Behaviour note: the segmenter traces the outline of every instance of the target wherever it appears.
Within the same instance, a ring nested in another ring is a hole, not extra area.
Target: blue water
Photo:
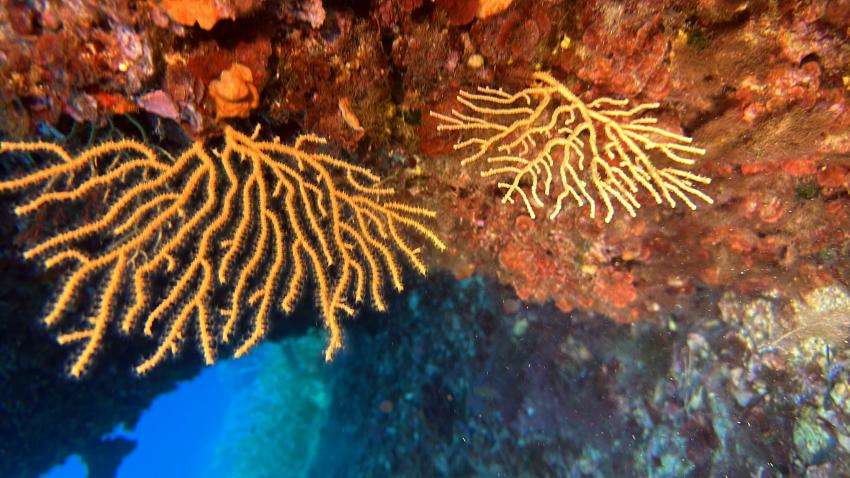
[[[77,455],[73,455],[66,460],[66,462],[61,465],[55,467],[49,472],[41,476],[44,478],[86,478],[87,468]]]
[[[153,403],[150,409],[143,414],[134,431],[118,430],[111,436],[119,436],[135,440],[138,446],[124,460],[117,473],[117,478],[182,477],[204,476],[202,472],[211,459],[215,445],[221,434],[222,419],[233,395],[220,376],[220,367],[207,368],[195,379],[180,384],[175,391],[159,396]],[[44,478],[86,478],[87,466],[76,456],[72,456],[62,465],[45,474]]]
[[[184,478],[219,476],[250,478],[264,476],[280,476],[276,470],[285,470],[287,477],[305,477],[315,455],[319,434],[327,415],[329,399],[324,376],[325,365],[321,354],[326,341],[322,334],[314,331],[301,337],[295,337],[276,343],[264,343],[243,359],[222,361],[204,371],[193,380],[181,383],[174,391],[158,397],[141,417],[134,431],[118,429],[109,437],[123,437],[135,441],[138,445],[123,461],[116,474],[117,478],[179,477]],[[86,478],[86,464],[75,456],[43,476],[47,478]]]

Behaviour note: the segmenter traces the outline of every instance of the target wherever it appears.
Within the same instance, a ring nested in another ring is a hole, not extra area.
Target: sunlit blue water
[[[168,477],[189,477],[200,476],[205,465],[211,459],[215,445],[221,434],[222,418],[234,392],[226,387],[217,368],[208,368],[192,381],[181,383],[176,390],[158,397],[147,412],[143,414],[135,430],[118,430],[113,434],[135,440],[138,446],[125,459],[118,471],[117,478],[147,478],[151,476]],[[43,476],[47,478],[86,478],[86,465],[75,455],[63,465]]]
[[[306,451],[315,446],[316,437],[310,437],[298,424],[315,427],[321,423],[327,403],[321,380],[316,380],[316,365],[322,364],[320,351],[324,341],[318,333],[290,340],[277,344],[264,344],[248,357],[240,360],[223,362],[205,370],[193,380],[179,384],[176,390],[158,397],[140,419],[135,430],[116,430],[113,435],[135,440],[138,446],[126,457],[118,470],[117,478],[236,476],[263,476],[262,469],[284,465],[293,471],[292,476],[302,475],[309,466],[312,456]],[[86,478],[87,467],[78,456],[72,456],[62,465],[45,474],[43,478]],[[267,458],[254,469],[251,451],[256,449],[259,441],[279,453],[265,451]],[[313,361],[302,359],[305,348],[315,352]],[[298,393],[306,399],[299,404],[293,393]],[[287,448],[301,451],[300,456],[289,453]],[[301,357],[301,364],[293,364],[291,358]],[[278,406],[289,401],[290,407]]]

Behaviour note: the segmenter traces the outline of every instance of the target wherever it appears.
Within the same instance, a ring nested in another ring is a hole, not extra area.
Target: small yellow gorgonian
[[[606,206],[605,222],[611,222],[616,204],[633,216],[641,205],[637,196],[642,189],[657,203],[676,207],[678,199],[692,209],[696,208],[695,198],[710,204],[713,200],[699,188],[712,182],[709,178],[687,170],[705,150],[691,145],[691,138],[657,127],[657,119],[643,114],[660,106],[657,102],[630,106],[628,100],[602,98],[586,103],[548,73],[534,73],[532,86],[513,94],[497,89],[479,87],[476,93],[461,91],[456,99],[467,111],[452,110],[449,114],[430,112],[442,121],[437,130],[460,132],[461,137],[453,148],[466,154],[461,164],[485,163],[481,177],[498,178],[497,186],[504,191],[502,203],[514,203],[519,197],[531,218],[537,217],[537,209],[545,208],[547,217],[554,219],[562,210],[565,201],[573,201],[579,206],[588,205],[590,217],[595,217],[598,199]]]

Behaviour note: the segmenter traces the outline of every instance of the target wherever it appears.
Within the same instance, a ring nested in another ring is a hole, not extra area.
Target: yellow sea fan
[[[292,145],[258,140],[259,126],[250,137],[227,126],[222,150],[209,150],[199,141],[175,158],[158,156],[152,148],[133,140],[110,141],[73,156],[56,144],[40,142],[1,143],[0,153],[28,152],[56,156],[58,162],[21,177],[0,182],[0,193],[39,187],[43,189],[14,210],[19,217],[53,209],[74,202],[102,189],[110,199],[101,214],[90,220],[79,218],[66,230],[35,244],[24,252],[25,259],[41,259],[47,268],[68,266],[67,279],[43,320],[48,327],[64,327],[57,340],[62,344],[83,344],[68,372],[74,377],[84,374],[114,321],[126,335],[141,327],[147,337],[160,336],[158,347],[135,368],[142,375],[182,348],[191,321],[195,320],[200,348],[207,365],[214,362],[219,343],[233,343],[237,357],[245,354],[264,337],[272,308],[291,313],[308,279],[314,283],[319,311],[330,337],[324,356],[329,360],[342,343],[339,313],[351,314],[368,294],[375,309],[386,309],[382,292],[385,275],[396,290],[403,290],[399,255],[421,273],[427,272],[418,247],[408,242],[412,236],[444,250],[445,244],[420,220],[434,218],[434,211],[386,200],[395,191],[380,185],[380,178],[367,169],[320,152],[325,140],[309,134],[298,137]],[[98,294],[86,319],[67,325],[70,307],[88,284],[98,284]],[[252,316],[246,337],[237,339],[239,321]],[[226,310],[213,310],[215,296],[226,295]]]

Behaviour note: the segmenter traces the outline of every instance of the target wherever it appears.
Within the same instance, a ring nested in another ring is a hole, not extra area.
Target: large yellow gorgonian
[[[531,218],[537,217],[536,209],[548,208],[547,215],[552,220],[560,213],[565,201],[573,200],[579,207],[588,204],[590,217],[596,217],[596,201],[600,199],[606,208],[605,222],[610,222],[613,217],[615,204],[620,204],[633,218],[640,207],[639,194],[644,190],[657,204],[666,203],[675,208],[678,199],[692,209],[696,208],[693,197],[710,204],[714,201],[698,188],[711,182],[710,178],[686,170],[705,150],[691,145],[691,138],[658,127],[656,118],[644,116],[645,112],[659,108],[658,102],[629,107],[629,101],[603,98],[586,103],[548,73],[539,72],[532,75],[533,85],[513,95],[498,89],[479,87],[476,93],[461,91],[456,100],[469,111],[452,110],[450,114],[431,112],[441,123],[437,130],[462,132],[462,136],[453,147],[465,153],[462,166],[482,161],[487,164],[480,176],[499,178],[498,187],[504,190],[502,203],[514,203],[519,196]],[[548,199],[556,194],[554,201]]]
[[[74,377],[85,373],[113,323],[126,335],[141,327],[147,337],[159,337],[158,347],[135,368],[142,375],[181,348],[194,328],[206,364],[213,363],[220,343],[232,344],[236,358],[245,354],[267,334],[269,313],[276,308],[291,313],[308,280],[312,282],[321,316],[329,333],[326,360],[341,347],[340,313],[351,315],[368,294],[375,309],[383,311],[386,307],[382,292],[385,275],[396,291],[403,289],[400,255],[420,273],[427,272],[418,247],[410,242],[409,235],[444,249],[444,243],[419,220],[436,215],[430,210],[386,200],[395,191],[380,185],[380,178],[367,169],[335,158],[319,151],[325,140],[312,135],[299,136],[292,145],[258,140],[259,127],[250,137],[227,126],[222,150],[209,150],[199,141],[175,158],[157,154],[152,148],[135,141],[106,142],[74,156],[58,145],[42,142],[1,143],[0,153],[37,153],[56,156],[56,163],[14,179],[0,181],[0,193],[41,187],[41,191],[14,209],[17,216],[53,211],[101,193],[105,204],[96,218],[76,218],[68,228],[26,249],[25,259],[42,259],[46,268],[67,267],[66,280],[43,320],[50,327],[64,326],[58,337],[60,344],[82,344],[68,371]],[[96,285],[96,297],[78,321],[70,311],[89,285]]]

